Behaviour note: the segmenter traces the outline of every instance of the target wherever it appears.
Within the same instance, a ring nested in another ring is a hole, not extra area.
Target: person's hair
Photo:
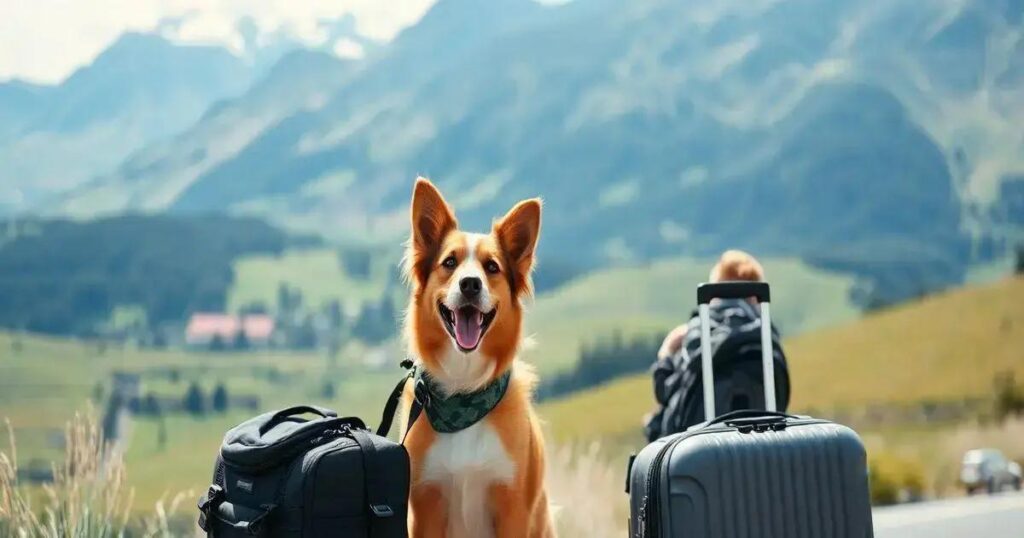
[[[709,276],[710,282],[737,281],[763,281],[765,277],[763,268],[756,258],[746,252],[738,250],[727,250],[721,256],[719,260],[712,269]]]

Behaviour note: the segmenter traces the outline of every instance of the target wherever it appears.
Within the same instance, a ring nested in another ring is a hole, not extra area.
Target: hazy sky
[[[58,82],[78,67],[88,63],[125,30],[150,30],[166,19],[185,17],[173,36],[185,41],[218,42],[238,50],[242,41],[235,28],[240,17],[250,16],[263,33],[285,31],[311,43],[319,43],[325,38],[318,29],[318,20],[336,18],[348,12],[355,16],[357,32],[371,38],[386,41],[404,27],[417,21],[434,0],[0,0],[0,80],[15,77],[40,82]]]

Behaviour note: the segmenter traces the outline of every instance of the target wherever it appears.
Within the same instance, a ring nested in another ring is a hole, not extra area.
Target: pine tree
[[[242,351],[250,349],[250,344],[245,330],[240,328],[237,332],[234,339],[233,345],[233,349]]]
[[[228,395],[225,384],[222,382],[216,386],[212,395],[212,410],[217,413],[224,413],[227,411],[229,404]]]
[[[203,416],[207,411],[207,403],[206,398],[201,388],[196,382],[192,382],[189,387],[184,398],[184,407],[187,412],[196,416]]]

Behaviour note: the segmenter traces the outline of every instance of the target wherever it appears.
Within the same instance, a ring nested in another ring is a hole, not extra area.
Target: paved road
[[[1014,493],[995,496],[978,496],[967,498],[879,508],[874,511],[875,538],[1024,538],[1024,494]]]

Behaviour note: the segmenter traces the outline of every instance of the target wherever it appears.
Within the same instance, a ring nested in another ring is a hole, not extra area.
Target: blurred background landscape
[[[88,406],[95,410],[106,438],[123,452],[138,512],[177,492],[205,487],[224,430],[261,410],[302,402],[321,403],[374,423],[404,355],[399,329],[407,291],[398,272],[413,177],[430,176],[451,199],[465,227],[482,229],[520,198],[541,195],[546,203],[535,299],[527,319],[537,344],[524,357],[541,372],[540,407],[560,470],[576,473],[557,485],[555,501],[585,492],[615,508],[596,530],[571,527],[566,535],[623,535],[625,456],[642,446],[641,417],[654,407],[648,369],[663,336],[694,309],[693,291],[723,248],[744,248],[761,258],[774,289],[776,321],[787,337],[794,411],[832,418],[857,428],[869,447],[876,504],[962,494],[956,480],[963,451],[988,445],[1024,461],[1024,222],[1024,3],[1014,0],[872,0],[640,1],[428,0],[396,3],[391,19],[356,2],[309,14],[301,27],[235,12],[219,35],[194,35],[207,13],[198,8],[125,28],[64,73],[7,70],[0,85],[0,417],[8,417],[16,437],[22,482],[44,485],[65,448],[64,423]],[[392,21],[391,33],[367,29],[371,16]]]

